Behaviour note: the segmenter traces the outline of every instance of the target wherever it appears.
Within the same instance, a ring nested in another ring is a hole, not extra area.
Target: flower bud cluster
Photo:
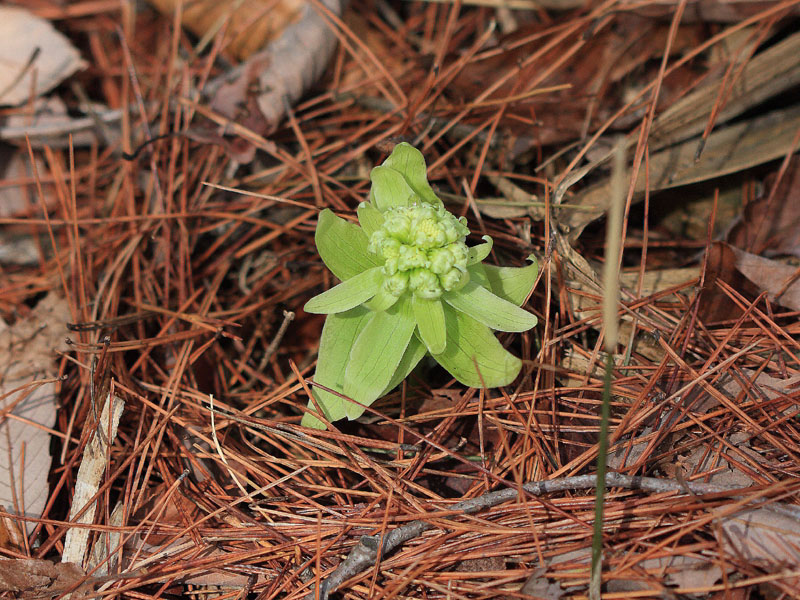
[[[464,241],[469,232],[463,217],[459,219],[441,207],[421,203],[408,206],[392,208],[383,212],[384,224],[371,235],[368,250],[384,260],[383,271],[386,277],[384,284],[386,290],[397,297],[409,290],[416,296],[426,299],[438,298],[445,292],[463,287],[470,279],[467,271],[468,249]]]

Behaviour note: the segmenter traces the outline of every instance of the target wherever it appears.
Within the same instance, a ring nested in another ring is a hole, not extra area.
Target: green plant
[[[468,248],[466,219],[449,214],[428,183],[423,155],[407,143],[398,144],[383,164],[372,169],[370,199],[358,207],[359,226],[341,219],[328,209],[321,212],[315,235],[316,246],[326,266],[342,283],[311,299],[305,306],[306,312],[328,314],[321,337],[313,396],[328,421],[359,418],[367,406],[399,384],[427,353],[463,384],[473,387],[495,387],[510,384],[521,370],[521,361],[505,350],[490,330],[525,332],[537,323],[536,317],[520,307],[532,289],[539,269],[534,259],[529,266],[517,268],[481,264],[492,248],[492,238],[484,236],[484,243]],[[305,413],[302,425],[324,429],[324,423],[311,413]],[[314,402],[309,400],[309,409],[316,410]]]

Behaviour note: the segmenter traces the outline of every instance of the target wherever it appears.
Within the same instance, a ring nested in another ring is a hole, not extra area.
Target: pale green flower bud
[[[398,258],[393,257],[391,258],[387,258],[383,266],[383,271],[385,275],[390,276],[395,275],[398,271],[398,265],[399,261]]]
[[[427,269],[416,269],[409,275],[409,286],[415,295],[425,299],[431,299],[438,298],[442,293],[442,288],[436,275]]]
[[[464,243],[454,242],[447,245],[447,250],[452,254],[454,261],[454,267],[462,271],[466,270],[469,254],[467,246]]]
[[[400,269],[405,271],[413,269],[426,267],[428,263],[428,258],[425,252],[418,247],[410,245],[400,245],[398,256],[399,260],[398,264]]]
[[[408,287],[409,279],[409,274],[406,272],[398,272],[393,275],[385,279],[384,284],[385,289],[391,294],[397,297],[401,296],[405,292]]]
[[[451,291],[462,288],[468,282],[469,278],[468,273],[457,268],[452,268],[444,274],[439,277],[440,284],[445,291]]]
[[[387,238],[386,232],[382,229],[374,232],[369,241],[368,247],[368,251],[380,255],[384,254],[382,248],[384,243]]]
[[[385,215],[385,220],[381,229],[389,237],[391,237],[403,243],[407,243],[411,242],[412,232],[412,221],[408,213],[408,209],[404,207],[389,211]]]
[[[438,275],[441,275],[453,268],[454,262],[453,254],[449,250],[448,248],[438,248],[433,250],[429,253],[430,269],[432,271]]]
[[[391,289],[403,291],[408,289],[421,298],[438,298],[445,291],[464,285],[469,278],[466,271],[468,252],[465,240],[469,232],[464,223],[443,208],[425,204],[416,204],[411,206],[399,206],[382,211],[384,222],[380,228],[371,235],[368,250],[384,260],[383,273],[389,278],[406,272],[409,276],[408,284],[392,284]]]

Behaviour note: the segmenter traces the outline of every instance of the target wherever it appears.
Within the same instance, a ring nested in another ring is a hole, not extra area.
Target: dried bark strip
[[[119,397],[108,395],[92,439],[86,446],[75,484],[75,492],[69,518],[72,523],[91,524],[94,520],[97,501],[92,501],[98,490],[101,479],[106,467],[106,453],[109,446],[113,443],[124,407],[124,403]],[[62,563],[71,563],[82,564],[88,548],[89,528],[71,528],[66,535]],[[93,505],[86,508],[91,500]]]

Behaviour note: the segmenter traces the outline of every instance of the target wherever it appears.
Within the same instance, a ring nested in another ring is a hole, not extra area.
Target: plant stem
[[[601,411],[597,464],[597,481],[594,525],[592,545],[591,576],[589,590],[590,600],[599,600],[601,596],[602,572],[602,553],[603,531],[604,497],[605,493],[608,438],[608,427],[610,412],[611,380],[614,363],[612,353],[607,353],[606,359]]]

